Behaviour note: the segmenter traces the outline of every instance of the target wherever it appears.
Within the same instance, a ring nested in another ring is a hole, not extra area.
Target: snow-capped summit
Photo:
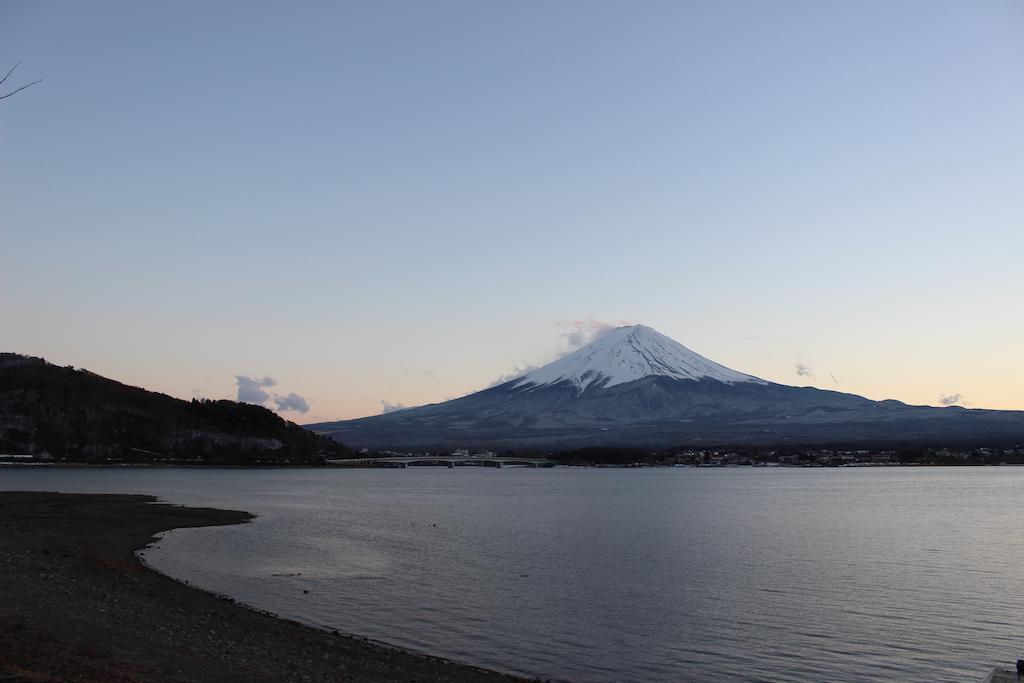
[[[729,384],[742,383],[766,383],[761,379],[732,370],[701,356],[670,338],[645,325],[632,325],[613,329],[601,335],[598,339],[570,354],[514,380],[514,387],[540,387],[568,381],[574,384],[580,392],[590,386],[605,388],[653,376],[662,376],[684,380],[712,380]]]

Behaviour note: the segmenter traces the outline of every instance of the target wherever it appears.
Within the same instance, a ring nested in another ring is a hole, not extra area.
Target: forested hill
[[[198,400],[186,401],[113,381],[79,368],[55,366],[40,358],[0,352],[0,454],[33,454],[39,458],[73,462],[164,462],[198,464],[313,464],[350,454],[344,445],[312,433],[263,407],[226,400]]]

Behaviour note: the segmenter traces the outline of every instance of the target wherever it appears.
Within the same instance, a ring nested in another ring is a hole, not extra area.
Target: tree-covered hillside
[[[50,365],[44,359],[10,353],[0,353],[0,453],[31,454],[60,461],[81,462],[172,462],[196,464],[312,464],[349,455],[347,448],[331,439],[314,434],[263,407],[226,400],[182,400],[117,382],[80,369]]]

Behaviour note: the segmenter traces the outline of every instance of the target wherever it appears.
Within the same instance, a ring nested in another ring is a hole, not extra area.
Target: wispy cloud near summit
[[[566,328],[561,334],[568,347],[561,355],[570,353],[594,341],[617,327],[637,324],[633,321],[621,320],[609,322],[588,318],[590,319],[581,319],[560,321],[559,326]]]
[[[554,359],[536,363],[528,362],[516,363],[509,372],[504,373],[487,384],[488,388],[510,381],[544,366],[547,362],[561,358],[595,341],[612,330],[618,327],[637,324],[633,321],[624,320],[612,321],[603,321],[592,318],[585,319],[561,320],[555,326],[560,329],[559,336],[564,342],[563,347],[557,353]]]

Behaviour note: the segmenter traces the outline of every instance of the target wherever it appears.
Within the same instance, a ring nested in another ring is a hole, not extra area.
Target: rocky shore
[[[184,585],[143,566],[134,553],[152,541],[155,534],[173,528],[241,523],[251,519],[249,513],[158,504],[149,496],[0,492],[0,682],[17,681],[161,682],[342,681],[513,681],[521,679],[312,628],[237,605],[229,600]]]

